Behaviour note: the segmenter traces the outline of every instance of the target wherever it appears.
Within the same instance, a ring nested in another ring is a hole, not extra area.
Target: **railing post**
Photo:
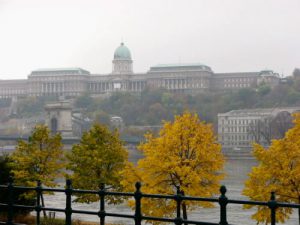
[[[219,198],[220,210],[220,220],[219,224],[222,225],[228,225],[227,218],[227,213],[226,208],[228,201],[228,199],[225,194],[226,194],[226,190],[227,191],[225,186],[221,186],[220,188],[220,192],[221,194]]]
[[[36,190],[37,197],[35,211],[36,209],[36,224],[39,225],[40,225],[40,220],[41,204],[40,202],[41,198],[41,190],[42,192],[41,188],[42,189],[41,185],[41,181],[37,181],[37,185]]]
[[[141,183],[140,182],[136,182],[135,186],[136,188],[136,190],[134,194],[135,202],[135,225],[141,225],[142,218],[141,207],[141,202],[142,194],[140,190],[141,186]]]
[[[67,179],[69,180],[66,180],[66,187],[65,191],[66,197],[66,204],[65,213],[66,217],[65,222],[66,225],[71,225],[72,223],[72,217],[71,219],[72,211],[71,203],[72,189],[72,184],[71,180]]]
[[[99,210],[98,215],[100,218],[100,225],[104,225],[105,223],[105,212],[106,214],[105,209],[105,185],[106,184],[102,183],[100,185],[99,195],[100,201],[100,212]]]
[[[176,209],[176,213],[175,224],[177,225],[181,225],[182,223],[181,213],[181,209],[182,195],[180,190],[180,186],[177,186],[177,192],[175,198],[177,205]]]
[[[7,225],[13,225],[13,207],[14,201],[13,197],[14,199],[13,192],[14,191],[13,180],[11,176],[10,176],[8,180],[8,206],[7,221]]]
[[[271,215],[271,225],[276,225],[276,215],[277,203],[276,201],[275,192],[271,192],[271,197],[269,202],[268,203],[268,207],[270,208],[271,212],[270,217]]]

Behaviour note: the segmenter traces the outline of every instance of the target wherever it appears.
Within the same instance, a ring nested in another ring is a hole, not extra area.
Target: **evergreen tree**
[[[11,169],[12,171],[11,164],[12,160],[11,159],[8,155],[1,155],[0,158],[0,184],[3,185],[7,185],[9,181],[11,175]],[[35,199],[33,198],[29,199],[25,199],[23,195],[27,192],[26,191],[20,190],[15,190],[14,193],[14,200],[15,204],[24,205],[34,205],[35,203]],[[5,190],[1,189],[0,196],[0,202],[3,203],[7,204],[9,201],[8,197],[9,195],[7,190]],[[29,210],[19,209],[15,209],[14,213],[17,214],[27,214]]]

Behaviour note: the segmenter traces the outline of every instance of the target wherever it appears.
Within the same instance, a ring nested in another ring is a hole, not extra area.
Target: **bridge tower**
[[[64,100],[54,103],[50,103],[45,106],[46,116],[46,125],[48,126],[52,133],[60,133],[64,137],[69,137],[73,136],[72,127],[72,108],[70,102],[65,100]]]

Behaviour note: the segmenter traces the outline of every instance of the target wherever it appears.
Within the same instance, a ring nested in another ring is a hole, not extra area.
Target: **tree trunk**
[[[41,195],[41,199],[42,207],[45,207],[44,199],[43,194],[42,192]],[[47,215],[45,210],[43,210],[44,219],[45,218],[47,218]]]
[[[298,208],[298,219],[299,225],[300,225],[300,208]],[[298,198],[298,204],[300,204],[300,195]]]
[[[183,219],[186,220],[188,219],[187,214],[187,208],[185,203],[183,200],[182,205]],[[182,196],[186,195],[184,193],[184,191],[181,191]],[[184,223],[184,225],[188,225],[188,223]]]
[[[300,225],[300,208],[298,208],[298,215],[299,225]]]
[[[182,203],[183,218],[185,220],[189,219],[187,217],[187,210],[185,202]],[[184,225],[188,225],[188,223],[184,223]]]
[[[300,207],[298,210],[298,221],[299,225],[300,225]],[[300,204],[300,196],[298,196],[298,204]]]

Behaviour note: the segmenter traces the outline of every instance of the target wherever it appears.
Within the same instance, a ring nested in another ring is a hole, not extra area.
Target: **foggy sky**
[[[209,66],[216,72],[259,71],[265,69],[271,69],[281,74],[290,75],[295,67],[300,67],[300,0],[147,0],[25,0],[0,0],[0,79],[9,79],[26,78],[31,71],[40,68],[80,67],[94,73],[110,73],[112,67],[111,63],[114,51],[122,40],[130,50],[134,61],[133,68],[135,72],[146,72],[150,66],[161,63],[203,63]]]

